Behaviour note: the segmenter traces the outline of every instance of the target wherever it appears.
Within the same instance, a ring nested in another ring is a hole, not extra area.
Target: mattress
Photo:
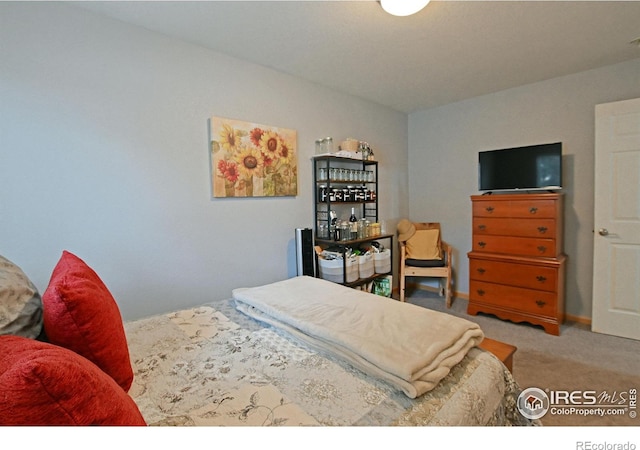
[[[440,426],[453,425],[476,426],[538,425],[520,415],[516,405],[520,388],[504,365],[492,354],[474,346],[432,390],[414,400],[383,380],[365,373],[341,359],[315,350],[277,329],[248,317],[237,310],[232,298],[195,307],[124,323],[134,371],[134,382],[129,392],[149,425],[156,426],[408,426],[423,425]]]

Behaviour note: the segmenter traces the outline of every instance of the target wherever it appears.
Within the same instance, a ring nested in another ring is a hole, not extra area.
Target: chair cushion
[[[437,227],[432,229],[417,229],[414,235],[406,241],[406,258],[410,259],[429,260],[433,260],[442,259],[442,254],[440,244],[440,231]]]
[[[432,260],[434,259],[429,260],[413,259],[405,259],[405,266],[422,267],[426,268],[431,267],[445,267],[445,261],[441,259]]]

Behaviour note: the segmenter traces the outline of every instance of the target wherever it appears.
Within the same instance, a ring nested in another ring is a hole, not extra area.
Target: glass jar
[[[331,202],[335,202],[336,200],[336,198],[337,188],[331,188],[328,194],[329,198],[329,199]]]
[[[322,153],[333,153],[333,139],[330,137],[326,137],[321,141]]]
[[[379,236],[381,233],[381,227],[380,223],[372,223],[370,226],[370,236]]]
[[[327,202],[328,190],[327,185],[320,185],[318,191],[318,198],[319,202],[323,202],[323,203]]]
[[[347,186],[347,187],[349,194],[349,200],[347,201],[357,201],[356,198],[356,191],[354,186],[350,185]]]
[[[366,232],[366,219],[363,218],[358,221],[357,235],[358,239],[363,239],[367,237]]]
[[[348,241],[350,238],[350,230],[349,223],[346,221],[342,221],[340,225],[340,240],[344,241]]]
[[[328,227],[327,223],[321,221],[318,225],[318,230],[317,235],[318,233],[318,238],[323,239],[327,239],[329,236]]]
[[[323,167],[319,169],[319,173],[318,180],[321,181],[326,181],[327,179],[327,169]]]

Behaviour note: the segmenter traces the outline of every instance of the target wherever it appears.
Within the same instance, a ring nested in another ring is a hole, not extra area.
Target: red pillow
[[[68,251],[64,251],[53,271],[50,282],[42,297],[44,329],[49,342],[69,349],[90,360],[116,381],[127,393],[133,381],[133,372],[123,322],[118,306],[110,292],[95,272],[82,260]]]
[[[132,425],[147,425],[133,399],[112,379],[91,362],[71,351],[54,345],[18,336],[5,335],[0,337],[0,425],[115,425],[119,426]]]

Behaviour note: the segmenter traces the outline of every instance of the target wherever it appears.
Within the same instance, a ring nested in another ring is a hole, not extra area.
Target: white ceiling
[[[633,59],[640,58],[640,47],[630,42],[640,37],[640,1],[433,1],[415,16],[396,17],[386,14],[376,0],[335,1],[139,1],[71,2],[89,10],[293,75],[409,113],[501,90]]]

